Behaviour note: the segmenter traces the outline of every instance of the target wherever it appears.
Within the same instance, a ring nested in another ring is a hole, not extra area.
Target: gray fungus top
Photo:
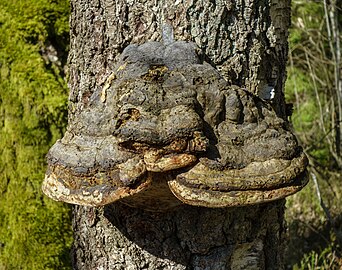
[[[42,190],[50,197],[60,201],[84,205],[98,206],[108,204],[125,197],[139,198],[138,194],[144,191],[144,203],[138,205],[149,205],[149,199],[154,202],[170,191],[182,202],[193,205],[211,207],[239,206],[270,201],[282,198],[300,190],[307,182],[306,168],[307,160],[290,129],[287,122],[277,116],[269,104],[240,87],[228,85],[216,69],[204,61],[200,51],[194,43],[180,41],[164,45],[158,42],[150,42],[139,45],[129,45],[122,53],[112,73],[108,78],[102,89],[96,92],[91,102],[71,118],[65,135],[50,150],[47,156],[48,168]],[[165,205],[175,206],[171,199],[162,200]],[[152,187],[158,181],[157,189]]]

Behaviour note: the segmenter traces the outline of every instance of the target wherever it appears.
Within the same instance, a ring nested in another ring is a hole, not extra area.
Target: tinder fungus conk
[[[196,44],[179,41],[167,45],[157,42],[150,42],[140,45],[130,45],[123,52],[104,86],[95,93],[96,98],[73,117],[69,123],[66,133],[50,150],[47,156],[48,168],[43,185],[44,193],[55,200],[82,205],[99,206],[108,204],[121,199],[128,204],[149,209],[167,209],[183,203],[197,206],[216,207],[240,206],[265,202],[283,198],[300,190],[307,182],[307,160],[290,129],[287,122],[277,116],[269,103],[260,99],[241,87],[229,85],[214,67],[203,61]]]

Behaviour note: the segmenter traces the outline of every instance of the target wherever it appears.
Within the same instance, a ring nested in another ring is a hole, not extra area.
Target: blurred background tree
[[[311,181],[307,188],[287,201],[287,217],[289,229],[288,269],[342,269],[341,255],[342,233],[341,197],[342,163],[341,149],[342,109],[342,78],[341,49],[342,1],[338,0],[308,1],[294,0],[292,4],[292,24],[289,41],[290,47],[288,66],[288,76],[285,93],[287,102],[293,103],[293,110],[292,121],[294,129],[310,161],[309,172],[310,170]]]
[[[328,3],[324,0],[319,2],[307,1],[293,1],[293,23],[290,38],[290,49],[287,86],[286,91],[287,99],[295,104],[295,112],[292,119],[296,131],[302,143],[311,159],[312,165],[334,170],[342,167],[341,147],[342,89],[340,34],[339,28],[342,22],[341,11],[334,1]]]
[[[62,135],[67,123],[67,102],[68,90],[66,84],[67,71],[65,67],[69,40],[68,23],[69,5],[67,0],[1,0],[0,5],[0,270],[23,269],[70,269],[69,251],[72,239],[70,220],[70,208],[63,204],[54,202],[43,196],[40,187],[46,169],[45,154],[53,143]],[[310,172],[312,179],[308,187],[287,200],[287,216],[289,231],[289,246],[287,254],[287,269],[341,269],[342,220],[341,129],[342,111],[341,107],[342,87],[341,48],[342,0],[321,1],[305,0],[293,0],[293,10],[286,90],[286,101],[293,104],[292,122],[297,135],[310,160]]]
[[[71,233],[70,210],[68,206],[56,203],[43,196],[40,188],[46,167],[45,156],[49,148],[62,134],[67,122],[67,89],[63,67],[66,61],[69,35],[68,24],[69,5],[67,0],[23,0],[19,1],[3,0],[0,3],[0,269],[70,269],[69,251],[72,239]]]

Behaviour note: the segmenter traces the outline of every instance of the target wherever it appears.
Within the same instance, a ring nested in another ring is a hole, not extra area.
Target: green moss
[[[70,269],[70,259],[68,255],[71,243],[70,207],[53,202],[43,196],[40,188],[46,167],[45,156],[49,148],[62,134],[67,122],[67,89],[61,66],[65,61],[68,39],[68,2],[64,0],[55,1],[51,0],[24,0],[20,1],[2,0],[0,6],[0,187],[0,269]],[[58,51],[61,64],[49,62],[42,57],[42,51],[48,44],[52,44]]]

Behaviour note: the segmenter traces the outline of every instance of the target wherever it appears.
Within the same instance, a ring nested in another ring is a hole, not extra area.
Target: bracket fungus
[[[95,91],[93,100],[70,119],[66,133],[50,150],[47,156],[48,168],[42,188],[46,195],[56,200],[80,205],[101,206],[120,200],[128,204],[149,209],[164,210],[183,203],[197,206],[216,207],[240,206],[276,200],[292,194],[303,188],[308,180],[306,169],[307,160],[285,120],[277,116],[271,105],[240,87],[229,85],[211,65],[205,62],[195,44],[182,41],[165,44],[157,42],[150,42],[140,45],[129,45],[122,53],[113,72],[102,89]]]

